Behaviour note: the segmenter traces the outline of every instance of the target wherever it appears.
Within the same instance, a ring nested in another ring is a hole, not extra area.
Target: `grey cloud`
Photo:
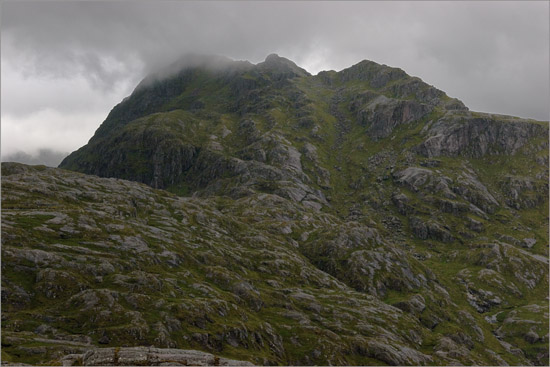
[[[5,3],[2,22],[5,38],[16,38],[19,51],[33,54],[24,56],[38,66],[37,71],[46,70],[60,75],[76,70],[106,82],[124,76],[107,68],[102,61],[108,57],[123,63],[131,73],[143,67],[143,72],[148,72],[168,63],[187,52],[212,53],[258,62],[271,52],[285,54],[299,63],[314,46],[329,49],[326,62],[342,68],[367,57],[376,61],[380,58],[403,68],[426,57],[433,57],[448,65],[450,70],[467,74],[489,67],[510,54],[505,48],[507,44],[517,53],[534,53],[544,57],[544,41],[548,41],[547,3],[475,3],[453,2],[434,3],[322,2],[118,2]],[[418,48],[419,60],[403,60],[404,50]]]
[[[69,153],[65,152],[60,152],[47,148],[43,148],[38,150],[36,154],[32,155],[22,151],[2,156],[2,162],[17,162],[32,165],[44,165],[52,167],[57,167],[61,162]]]

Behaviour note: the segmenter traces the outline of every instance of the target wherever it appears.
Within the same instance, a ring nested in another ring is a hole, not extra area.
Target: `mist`
[[[31,165],[43,165],[51,167],[57,167],[61,162],[70,152],[59,152],[46,148],[38,149],[38,150],[34,155],[21,151],[11,154],[2,157],[2,162],[17,162],[26,164]]]

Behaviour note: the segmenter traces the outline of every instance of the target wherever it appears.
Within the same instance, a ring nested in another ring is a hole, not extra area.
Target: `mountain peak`
[[[274,53],[272,53],[266,57],[265,61],[256,65],[261,70],[270,72],[275,75],[281,76],[285,78],[299,77],[304,76],[310,76],[311,74],[305,70],[306,69],[301,68],[292,61],[286,58],[280,56]]]
[[[384,86],[390,82],[409,77],[409,75],[401,69],[391,67],[368,60],[363,60],[358,63],[348,68],[341,71],[343,81],[356,80],[367,81],[375,88],[379,88]]]
[[[271,53],[266,57],[265,62],[270,62],[275,61],[275,62],[279,60],[287,60],[286,58],[282,57],[275,53]]]

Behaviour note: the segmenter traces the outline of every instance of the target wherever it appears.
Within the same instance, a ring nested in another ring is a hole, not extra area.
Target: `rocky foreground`
[[[387,243],[376,230],[354,221],[344,221],[274,195],[260,194],[237,200],[222,197],[206,199],[183,198],[140,184],[117,179],[100,178],[52,168],[4,163],[2,189],[2,346],[3,360],[53,364],[71,361],[107,363],[114,349],[98,351],[97,347],[147,345],[164,348],[202,349],[220,356],[220,365],[228,358],[259,364],[482,364],[532,364],[523,350],[510,343],[521,339],[543,357],[548,339],[548,316],[545,302],[532,302],[510,309],[507,303],[516,297],[524,298],[525,289],[545,287],[548,259],[504,242],[472,246],[450,258],[402,248]],[[390,290],[386,297],[376,297],[367,293],[385,286],[402,288],[402,295]],[[507,282],[495,269],[519,272],[516,282]],[[467,261],[494,265],[490,268],[459,266]],[[130,359],[136,363],[148,353],[141,351]],[[443,270],[452,274],[447,281],[437,274]],[[319,267],[333,267],[334,277]],[[127,355],[138,349],[121,349]],[[437,262],[444,262],[443,268],[432,266]],[[462,297],[453,298],[452,293],[459,291]]]
[[[57,364],[130,363],[191,363],[188,356],[201,355],[200,363],[250,363],[260,365],[548,365],[548,122],[468,111],[462,102],[400,70],[366,60],[340,72],[330,71],[313,76],[287,59],[272,55],[258,65],[220,58],[196,57],[146,78],[129,97],[114,108],[88,144],[64,159],[60,169],[2,163],[2,359],[11,363]]]
[[[104,348],[88,349],[86,352],[66,355],[59,360],[55,361],[56,365],[71,366],[170,366],[178,365],[183,366],[253,366],[250,362],[237,361],[219,357],[211,354],[194,350],[184,350],[168,348],[136,347],[118,348]],[[6,362],[2,365],[29,365],[24,363],[16,363]]]

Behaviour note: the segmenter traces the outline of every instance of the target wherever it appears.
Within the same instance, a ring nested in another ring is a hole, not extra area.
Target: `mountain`
[[[327,71],[314,76],[291,61],[273,54],[257,65],[220,57],[190,55],[142,80],[132,94],[115,107],[87,144],[64,159],[59,169],[2,163],[2,357],[12,362],[39,363],[157,364],[171,359],[202,364],[377,365],[462,364],[495,365],[548,365],[548,122],[469,111],[463,103],[401,70],[365,60],[341,72]]]

